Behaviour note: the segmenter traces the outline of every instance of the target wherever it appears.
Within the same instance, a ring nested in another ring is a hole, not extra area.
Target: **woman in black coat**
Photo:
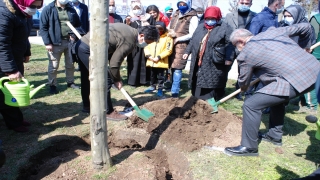
[[[28,22],[26,18],[31,18],[36,13],[37,9],[41,7],[43,2],[42,1],[28,0],[2,0],[0,3],[0,72],[0,78],[6,76],[11,80],[20,81],[23,76],[24,70],[23,62],[29,62],[30,50],[30,45],[28,39],[30,32],[30,19]],[[9,106],[4,103],[4,94],[0,90],[0,112],[2,115],[7,127],[17,132],[27,132],[28,130],[29,123],[25,121],[22,113],[19,107],[15,107]]]
[[[146,67],[146,60],[143,48],[139,47],[136,47],[127,57],[127,79],[128,85],[135,86],[133,87],[147,84],[147,81],[150,80],[150,71],[151,70]],[[131,17],[130,21],[125,21],[126,24],[136,29],[137,29],[142,26],[149,25],[155,25],[155,19],[151,16],[149,14],[145,14],[143,7],[140,2],[136,4],[132,5],[132,9],[133,15],[131,15]]]
[[[192,54],[191,64],[188,84],[192,91],[192,95],[200,99],[206,100],[211,98],[220,99],[224,96],[228,74],[234,54],[234,47],[229,41],[229,37],[232,32],[232,28],[225,23],[220,21],[222,17],[220,9],[214,5],[206,9],[204,16],[205,22],[198,25],[198,26],[183,56],[184,59],[187,59],[188,55]]]

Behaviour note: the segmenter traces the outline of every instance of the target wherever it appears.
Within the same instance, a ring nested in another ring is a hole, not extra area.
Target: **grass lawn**
[[[268,180],[273,179],[292,179],[308,175],[316,169],[320,162],[320,141],[315,139],[316,125],[305,121],[306,114],[295,111],[293,106],[289,104],[285,118],[283,142],[283,146],[279,148],[269,143],[263,142],[259,145],[259,157],[230,157],[218,151],[209,150],[204,148],[198,151],[186,154],[190,163],[190,171],[193,175],[194,179],[264,179]],[[0,138],[3,142],[3,148],[7,155],[7,162],[0,170],[0,179],[16,179],[19,174],[19,168],[27,165],[30,161],[31,157],[46,148],[52,146],[53,138],[59,136],[84,137],[90,135],[90,121],[87,114],[81,112],[82,108],[80,90],[68,89],[65,80],[64,67],[64,63],[61,61],[58,77],[58,88],[61,92],[56,95],[50,95],[47,87],[39,91],[31,101],[31,105],[22,109],[25,119],[33,124],[30,128],[30,132],[23,134],[16,133],[6,128],[4,121],[0,120]],[[32,55],[30,63],[25,64],[25,76],[35,87],[47,82],[47,70],[48,62],[44,46],[32,45]],[[146,87],[133,88],[129,86],[123,86],[132,96],[139,106],[148,100],[154,100],[157,98],[151,95],[145,95],[149,98],[135,98],[136,95],[141,95]],[[231,99],[220,106],[242,117],[241,107],[243,102],[239,101],[235,99]],[[121,110],[127,102],[120,91],[112,90],[112,100],[116,109]],[[187,87],[188,73],[184,72],[181,86],[182,90],[181,97],[186,97],[192,95]],[[263,114],[263,120],[259,129],[265,132],[268,125],[268,116]],[[234,91],[234,80],[228,80],[227,93],[228,94]],[[125,85],[126,79],[126,71],[124,65],[121,71]],[[80,84],[80,73],[75,72],[76,84]],[[117,122],[107,124],[110,129],[117,125]],[[94,175],[91,179],[101,179],[100,175]],[[171,94],[164,92],[168,96]],[[90,159],[90,157],[85,157],[85,159]],[[82,171],[86,170],[79,167]]]

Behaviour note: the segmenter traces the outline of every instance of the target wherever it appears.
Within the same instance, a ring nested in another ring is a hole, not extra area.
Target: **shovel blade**
[[[153,117],[154,115],[152,112],[144,108],[142,109],[136,110],[136,115],[143,120],[147,122],[148,122],[149,118]]]

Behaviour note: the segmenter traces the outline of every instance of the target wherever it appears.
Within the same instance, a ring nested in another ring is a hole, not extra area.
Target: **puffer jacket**
[[[165,26],[168,26],[170,22],[169,18],[165,16],[164,15],[163,13],[159,12],[159,16],[157,21],[160,21],[165,23]]]
[[[230,67],[224,64],[217,64],[213,62],[213,55],[214,51],[213,48],[219,46],[219,47],[224,46],[225,48],[225,55],[224,59],[231,61],[234,59],[234,47],[231,43],[229,39],[232,32],[232,27],[226,23],[220,21],[212,30],[209,35],[209,36],[203,56],[202,63],[200,67],[198,67],[198,60],[200,48],[200,44],[205,36],[209,31],[204,27],[204,23],[199,24],[190,42],[185,51],[185,54],[192,54],[188,85],[191,89],[194,78],[193,77],[197,76],[196,81],[196,86],[200,88],[225,88],[227,80],[228,72]]]
[[[28,46],[28,38],[30,31],[27,21],[26,17],[12,0],[1,0],[0,3],[0,63],[0,71],[3,73],[12,73],[18,71],[23,72],[23,61],[25,56],[30,56],[30,46]]]
[[[173,49],[173,40],[172,38],[167,36],[168,33],[163,33],[165,34],[161,35],[158,42],[154,42],[150,44],[144,48],[144,52],[147,58],[151,56],[152,57],[159,57],[160,60],[156,63],[148,59],[147,62],[146,66],[148,67],[163,68],[168,68],[168,58],[171,54]]]

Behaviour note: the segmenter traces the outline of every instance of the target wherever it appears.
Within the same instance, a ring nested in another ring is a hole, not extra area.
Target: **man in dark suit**
[[[109,23],[123,23],[123,20],[121,16],[117,14],[116,15],[116,11],[115,0],[110,0],[109,3]]]
[[[88,9],[87,5],[84,4],[79,2],[79,0],[72,0],[72,4],[78,15],[80,19],[81,23],[81,27],[85,32],[86,34],[89,30],[89,16]]]
[[[320,64],[315,57],[304,49],[309,49],[311,45],[312,27],[307,23],[300,23],[287,27],[277,28],[271,27],[266,31],[255,36],[249,31],[245,29],[237,29],[231,34],[230,41],[241,51],[237,58],[240,69],[240,75],[238,80],[241,90],[244,91],[248,88],[252,75],[258,77],[265,86],[256,92],[252,97],[247,99],[243,105],[243,116],[242,135],[241,146],[229,147],[225,148],[225,153],[230,155],[243,156],[258,156],[258,140],[260,139],[278,145],[282,145],[282,127],[284,122],[285,108],[285,103],[292,98],[309,91],[313,88],[320,69]],[[262,109],[270,106],[269,129],[266,134],[258,134],[261,121]],[[299,36],[300,40],[299,45],[289,37],[292,36]]]
[[[225,20],[225,21],[233,30],[243,28],[249,30],[251,23],[252,20],[256,13],[250,10],[251,4],[252,6],[252,0],[238,0],[238,6],[237,10],[227,14]],[[241,95],[240,93],[235,97],[239,100],[243,100]],[[237,81],[236,85],[236,89],[239,89],[239,86]],[[238,69],[238,74],[239,72],[239,67]]]

